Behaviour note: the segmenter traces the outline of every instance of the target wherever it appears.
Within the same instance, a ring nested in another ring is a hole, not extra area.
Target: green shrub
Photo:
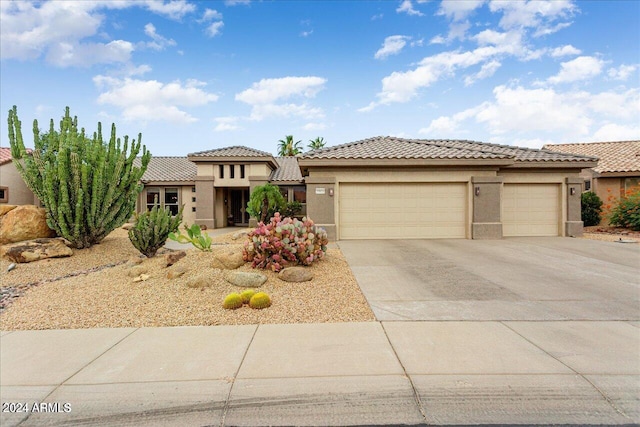
[[[176,241],[180,243],[190,243],[196,248],[202,251],[210,252],[211,250],[212,239],[206,232],[202,233],[200,226],[196,224],[192,224],[190,227],[185,223],[184,228],[187,233],[186,237],[178,231],[178,235],[174,232],[170,233],[168,237],[170,239]]]
[[[277,186],[268,183],[264,185],[256,187],[251,194],[246,211],[253,217],[264,223],[276,213],[284,209],[286,205],[286,202],[279,189]]]
[[[616,206],[614,206],[609,218],[609,223],[612,225],[621,227],[630,228],[636,231],[640,231],[640,189],[636,189],[632,191],[629,191],[623,196],[619,200]]]
[[[16,107],[9,111],[8,123],[9,143],[16,168],[27,185],[43,204],[47,214],[47,225],[59,235],[65,238],[77,249],[87,248],[102,241],[110,232],[124,224],[134,212],[137,197],[143,187],[139,182],[149,163],[151,155],[141,143],[141,134],[129,144],[129,136],[124,136],[124,145],[116,135],[116,126],[112,124],[109,142],[103,140],[101,123],[98,123],[97,130],[91,137],[86,136],[84,128],[78,128],[77,116],[72,118],[68,106],[60,123],[60,131],[54,129],[54,120],[50,121],[49,131],[41,134],[36,119],[33,124],[34,150],[30,155],[26,151]],[[134,160],[142,148],[140,167],[134,166]]]
[[[302,210],[302,205],[301,203],[296,201],[292,201],[292,202],[287,203],[285,208],[284,208],[282,213],[285,217],[289,217],[292,218],[299,214]]]
[[[595,226],[599,224],[601,220],[602,205],[603,203],[601,199],[593,192],[586,192],[581,194],[581,218],[584,223],[584,226]]]
[[[328,240],[326,231],[322,228],[315,226],[312,220],[305,218],[301,221],[297,219],[283,218],[277,212],[268,224],[261,224],[248,234],[243,250],[243,260],[252,262],[252,268],[269,268],[277,273],[289,263],[306,265],[310,265],[316,260],[323,258],[327,248]]]
[[[134,226],[128,231],[130,242],[143,254],[149,258],[154,256],[159,248],[164,245],[170,233],[177,231],[179,226],[182,221],[183,205],[177,215],[173,217],[169,210],[158,206],[156,197],[156,204],[152,209],[135,216],[135,221]]]

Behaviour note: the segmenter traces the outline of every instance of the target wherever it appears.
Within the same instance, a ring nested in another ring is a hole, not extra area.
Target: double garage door
[[[340,187],[339,210],[339,225],[340,239],[395,239],[418,238],[466,238],[468,197],[467,183],[342,183]],[[504,184],[502,198],[503,236],[559,236],[560,208],[560,186],[556,184]]]
[[[466,238],[467,185],[462,183],[343,183],[340,185],[339,214],[339,223],[340,239],[395,239],[418,238]]]

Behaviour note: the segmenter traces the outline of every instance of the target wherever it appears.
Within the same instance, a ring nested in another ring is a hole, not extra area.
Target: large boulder
[[[231,270],[236,269],[245,264],[242,254],[242,250],[222,250],[224,251],[219,251],[214,254],[212,264],[212,268]]]
[[[46,219],[46,210],[32,205],[22,205],[10,210],[0,217],[0,245],[34,239],[55,237],[56,233],[47,226]]]
[[[73,250],[66,246],[63,238],[42,238],[4,245],[0,252],[3,257],[6,257],[15,262],[20,263],[26,263],[48,258],[67,257],[73,255]]]
[[[8,212],[16,208],[18,206],[16,205],[10,205],[2,204],[4,205],[0,205],[0,218]]]
[[[230,272],[225,276],[225,280],[229,283],[238,287],[251,288],[259,287],[267,281],[267,277],[263,274],[251,272]]]
[[[313,279],[313,274],[308,268],[300,267],[289,267],[281,270],[278,274],[278,279],[289,282],[302,282],[309,281]]]

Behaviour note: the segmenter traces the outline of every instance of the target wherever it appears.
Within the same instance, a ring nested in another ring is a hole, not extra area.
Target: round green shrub
[[[244,304],[248,304],[251,299],[256,293],[256,291],[252,289],[249,289],[245,290],[240,294],[242,298]]]
[[[640,231],[640,189],[628,191],[623,197],[621,197],[618,203],[613,209],[609,218],[609,221],[611,225],[627,228],[637,231]]]
[[[237,293],[232,293],[228,295],[224,299],[223,303],[223,307],[226,309],[235,309],[239,308],[243,306],[243,299],[241,295]]]
[[[271,306],[271,299],[269,295],[263,292],[259,292],[252,296],[249,302],[249,306],[254,309],[262,309]]]
[[[591,192],[586,192],[581,194],[581,218],[584,223],[584,226],[594,226],[599,225],[600,221],[601,221],[602,201],[595,193]]]

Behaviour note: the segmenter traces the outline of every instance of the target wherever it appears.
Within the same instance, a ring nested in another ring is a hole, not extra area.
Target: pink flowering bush
[[[275,213],[268,224],[260,222],[257,228],[249,233],[243,251],[243,260],[252,262],[252,268],[269,268],[276,273],[289,264],[295,264],[310,265],[315,261],[323,258],[327,248],[328,240],[326,231],[322,228],[315,226],[312,220],[305,217],[302,221],[288,217],[282,218],[279,213]]]

